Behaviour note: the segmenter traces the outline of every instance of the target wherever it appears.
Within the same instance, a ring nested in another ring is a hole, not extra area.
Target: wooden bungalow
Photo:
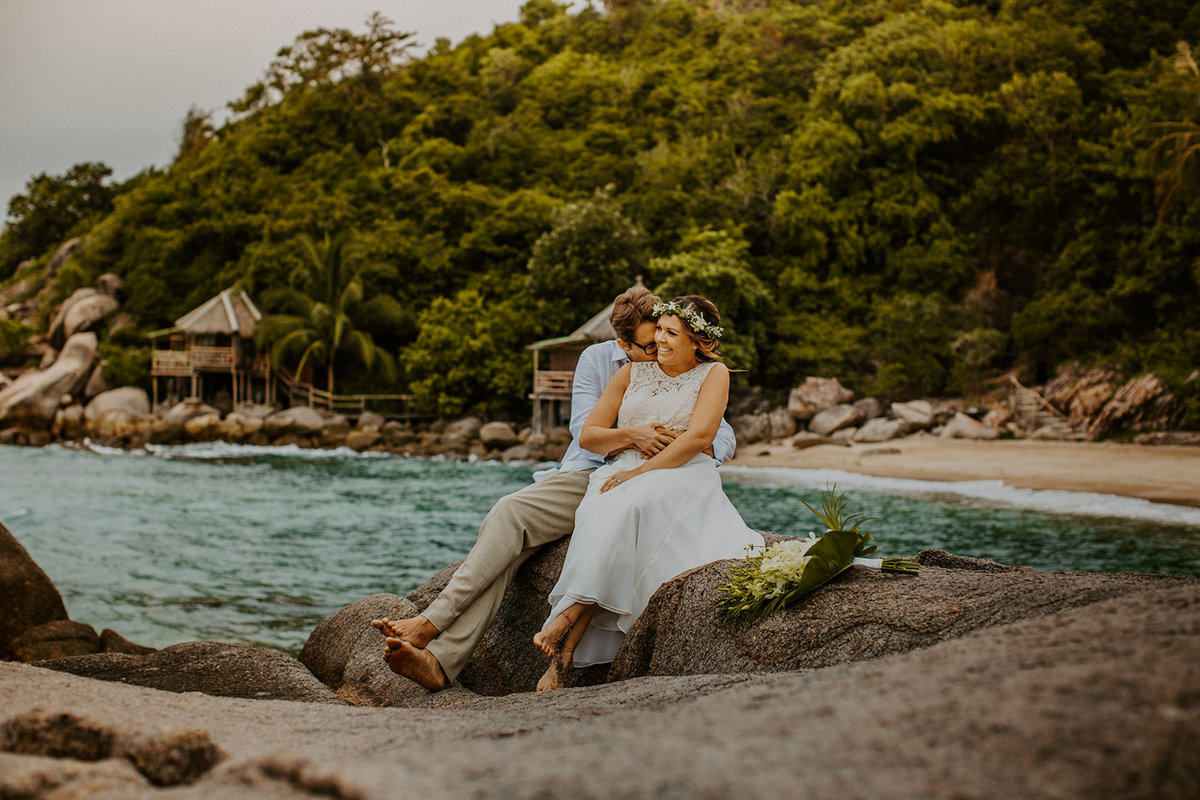
[[[151,374],[152,378],[152,403],[156,408],[160,401],[160,381],[163,392],[161,401],[174,402],[186,398],[209,400],[218,392],[228,391],[234,406],[243,402],[273,402],[271,372],[266,352],[259,352],[254,339],[256,325],[262,314],[244,291],[225,290],[175,321],[174,327],[150,333],[153,342]]]
[[[580,355],[585,348],[598,342],[616,339],[616,334],[609,321],[614,305],[611,301],[606,307],[569,335],[539,341],[527,346],[533,353],[533,391],[529,396],[533,403],[532,428],[534,433],[542,433],[556,427],[566,427],[570,421],[573,375]],[[639,275],[633,288],[644,286]]]

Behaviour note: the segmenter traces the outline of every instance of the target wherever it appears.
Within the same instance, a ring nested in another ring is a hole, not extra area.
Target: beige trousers
[[[502,599],[518,568],[538,547],[570,534],[573,529],[576,509],[585,495],[591,470],[559,472],[500,499],[482,523],[476,543],[440,594],[424,611],[424,615],[441,633],[426,647],[437,659],[450,680],[454,680],[468,660],[497,612]]]

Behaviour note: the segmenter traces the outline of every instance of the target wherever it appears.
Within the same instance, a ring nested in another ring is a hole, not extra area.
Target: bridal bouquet
[[[858,514],[847,515],[845,495],[835,495],[836,486],[821,493],[821,510],[816,509],[804,501],[800,501],[829,529],[823,534],[779,542],[738,562],[731,570],[727,581],[718,588],[725,594],[717,603],[727,617],[751,621],[760,619],[793,603],[855,564],[889,572],[916,574],[919,567],[915,561],[896,558],[865,558],[876,553],[876,546],[869,544],[874,538],[860,526],[871,519]]]

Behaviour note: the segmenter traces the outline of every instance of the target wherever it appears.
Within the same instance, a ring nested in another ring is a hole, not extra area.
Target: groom
[[[570,430],[574,438],[559,467],[535,478],[535,483],[500,499],[486,517],[480,529],[477,542],[437,598],[419,616],[397,621],[375,620],[371,623],[387,636],[384,657],[392,670],[431,691],[441,690],[457,677],[494,617],[505,592],[520,565],[540,547],[572,533],[575,511],[586,491],[590,472],[604,463],[605,457],[580,448],[576,439],[611,377],[626,363],[655,361],[656,355],[654,306],[660,299],[639,285],[616,297],[610,320],[618,339],[592,345],[582,352],[574,374]],[[632,447],[653,456],[675,439],[676,431],[647,424],[618,430],[622,435],[613,453]],[[731,427],[723,420],[709,453],[723,463],[733,457],[736,441]]]

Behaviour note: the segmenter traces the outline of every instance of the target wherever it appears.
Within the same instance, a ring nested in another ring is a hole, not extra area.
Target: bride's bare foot
[[[384,653],[384,658],[392,671],[417,683],[429,691],[439,691],[445,688],[449,681],[439,662],[434,655],[425,649],[416,647],[401,639],[390,637],[386,639],[387,648]]]
[[[558,658],[553,658],[548,668],[538,682],[536,688],[538,692],[554,689],[559,689],[564,687],[563,677],[568,667]]]
[[[388,618],[372,620],[370,624],[386,636],[403,640],[418,648],[425,648],[439,633],[438,629],[423,615],[396,621],[392,621]]]
[[[553,658],[558,655],[567,636],[577,620],[578,616],[569,614],[572,608],[568,608],[559,614],[533,637],[533,642],[544,654]]]

